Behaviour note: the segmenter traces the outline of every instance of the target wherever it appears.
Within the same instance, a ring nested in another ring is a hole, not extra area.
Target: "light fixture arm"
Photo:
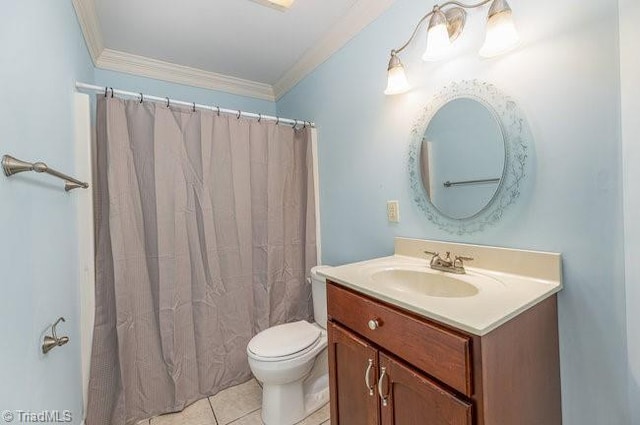
[[[441,9],[450,6],[456,6],[461,7],[467,9],[472,9],[480,7],[485,5],[492,1],[493,0],[484,0],[478,3],[474,4],[468,5],[458,2],[454,0],[451,0],[439,6]]]
[[[406,49],[408,46],[413,40],[417,34],[419,29],[423,22],[425,22],[430,16],[434,14],[434,11],[430,11],[430,12],[423,16],[419,22],[417,24],[413,32],[409,38],[400,48],[392,50],[392,55],[396,55]]]
[[[461,3],[455,0],[451,0],[446,2],[441,5],[434,5],[433,10],[429,12],[420,19],[415,28],[413,32],[407,41],[399,48],[392,50],[392,55],[396,54],[396,55],[406,49],[413,40],[417,34],[419,30],[421,25],[431,16],[437,11],[445,8],[451,6],[455,6],[460,7],[464,9],[472,9],[484,6],[494,0],[482,0],[481,2],[469,5]]]

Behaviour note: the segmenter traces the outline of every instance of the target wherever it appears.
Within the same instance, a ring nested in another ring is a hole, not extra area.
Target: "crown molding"
[[[94,0],[72,0],[73,5],[90,55],[95,66],[99,68],[147,77],[165,81],[219,91],[271,101],[275,101],[272,85],[270,85],[176,64],[105,48]]]
[[[393,4],[396,0],[358,0],[349,10],[342,20],[333,26],[330,31],[313,46],[305,52],[298,62],[285,73],[273,87],[276,100],[278,100],[299,82],[351,40],[356,35],[377,18]]]
[[[95,5],[94,0],[71,0],[76,13],[86,44],[94,65],[96,65],[99,57],[104,49],[104,44]]]
[[[271,85],[243,79],[194,68],[119,51],[104,48],[95,65],[99,68],[115,71],[192,86],[219,91],[271,101],[275,101],[273,89]]]

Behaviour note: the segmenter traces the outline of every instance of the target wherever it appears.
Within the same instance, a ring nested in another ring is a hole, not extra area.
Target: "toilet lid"
[[[320,329],[305,321],[299,321],[276,326],[265,330],[252,338],[248,345],[248,349],[257,356],[267,358],[275,358],[288,356],[304,350],[315,343],[320,337],[321,333]]]

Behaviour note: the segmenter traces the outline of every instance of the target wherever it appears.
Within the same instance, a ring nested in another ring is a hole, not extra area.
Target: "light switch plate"
[[[391,223],[399,223],[400,219],[399,207],[399,203],[396,199],[392,201],[388,201],[387,204],[387,213],[388,221]]]

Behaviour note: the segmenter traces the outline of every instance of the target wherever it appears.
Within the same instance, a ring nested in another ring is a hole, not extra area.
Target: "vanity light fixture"
[[[488,18],[487,31],[485,41],[479,53],[483,57],[492,57],[500,55],[510,50],[519,43],[519,37],[512,18],[512,11],[506,0],[494,0],[490,8]]]
[[[427,36],[427,46],[422,58],[425,61],[436,61],[442,59],[448,52],[452,44],[452,40],[450,36],[446,17],[444,13],[436,6],[433,11],[428,25]]]
[[[400,48],[392,50],[388,68],[388,84],[384,93],[387,95],[402,94],[410,89],[404,68],[398,56],[414,39],[421,25],[429,18],[427,33],[427,47],[421,59],[427,61],[434,61],[442,59],[447,53],[452,43],[458,38],[464,27],[466,20],[466,10],[481,7],[491,2],[488,17],[485,41],[478,54],[483,57],[492,57],[505,53],[515,47],[519,42],[519,37],[512,18],[512,11],[506,0],[484,0],[479,3],[471,5],[467,5],[454,1],[449,1],[441,5],[435,5],[431,11],[421,18],[409,39]]]
[[[388,86],[384,93],[387,95],[392,95],[404,93],[410,89],[410,86],[408,82],[404,68],[401,62],[394,51],[392,51],[388,69]]]

